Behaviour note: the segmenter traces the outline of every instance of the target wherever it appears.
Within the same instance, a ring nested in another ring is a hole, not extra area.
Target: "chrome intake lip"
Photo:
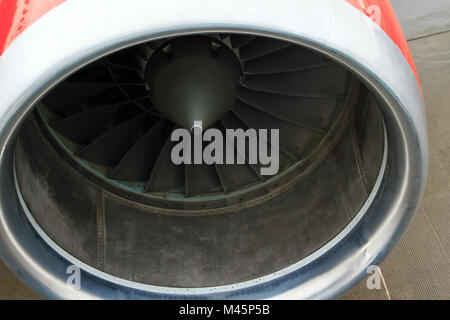
[[[398,48],[378,26],[344,1],[326,0],[296,1],[244,1],[231,0],[226,3],[196,0],[183,3],[173,0],[166,1],[163,7],[155,1],[141,0],[126,3],[119,0],[69,0],[46,15],[29,28],[8,48],[0,59],[0,90],[2,94],[0,107],[0,254],[9,267],[27,283],[49,298],[117,298],[165,298],[225,298],[246,299],[272,298],[319,299],[336,297],[363,276],[367,267],[379,261],[400,238],[417,210],[425,188],[428,166],[428,148],[423,101],[418,83],[412,70]],[[385,154],[389,161],[389,170],[379,177],[379,187],[349,227],[328,244],[325,251],[304,265],[296,265],[291,269],[272,278],[252,280],[240,285],[199,289],[153,290],[148,286],[111,279],[82,265],[82,289],[78,291],[66,286],[66,268],[73,263],[40,235],[38,229],[30,221],[16,191],[13,145],[16,132],[37,101],[49,90],[69,75],[95,59],[134,44],[164,37],[208,32],[249,33],[291,41],[320,52],[344,65],[361,79],[372,91],[381,103],[385,122],[388,145]],[[258,15],[254,14],[255,7],[259,8]]]

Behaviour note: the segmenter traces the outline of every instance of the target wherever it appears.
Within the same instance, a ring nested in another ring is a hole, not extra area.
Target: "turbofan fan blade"
[[[285,121],[277,119],[256,109],[251,107],[240,101],[238,101],[232,108],[233,112],[237,114],[241,119],[251,127],[257,129],[279,129],[279,141],[280,147],[287,151],[290,155],[294,155],[296,159],[302,159],[305,152],[315,136],[315,132],[312,130],[303,128]]]
[[[82,103],[85,103],[96,96],[109,89],[118,87],[119,86],[143,86],[143,84],[135,83],[114,83],[92,82],[66,82],[56,88],[48,95],[44,99],[44,103],[50,111],[56,114],[64,114],[66,110],[71,110],[74,106],[78,106]]]
[[[287,72],[297,71],[311,69],[333,63],[330,60],[308,49],[297,46],[289,46],[289,47],[261,57],[250,60],[244,62],[244,72],[247,74],[265,74]]]
[[[261,92],[248,89],[242,88],[240,92],[240,100],[257,109],[278,119],[294,123],[305,128],[309,128],[315,131],[323,132],[329,128],[335,110],[336,104],[338,100],[333,98],[307,98],[274,94]]]
[[[256,38],[255,36],[243,35],[235,34],[237,35],[232,35],[231,34],[230,39],[232,46],[232,47],[236,49],[241,47],[252,40]]]
[[[141,137],[125,155],[109,177],[112,179],[123,181],[147,181],[150,176],[151,172],[163,145],[167,138],[169,132],[167,127],[168,124],[166,120],[161,119],[142,137]]]
[[[147,183],[145,191],[148,192],[161,192],[179,189],[184,187],[185,171],[184,165],[175,165],[172,161],[171,156],[171,152],[176,143],[177,142],[172,142],[169,137],[165,143],[152,170],[151,175]]]
[[[113,167],[117,165],[127,151],[133,146],[135,137],[143,122],[145,113],[138,116],[114,128],[110,131],[104,134],[91,143],[76,153],[76,156],[93,163],[109,166]]]
[[[96,135],[105,123],[111,120],[119,109],[129,104],[132,100],[128,100],[114,104],[95,107],[85,111],[66,118],[61,119],[54,122],[51,125],[55,130],[66,138],[80,144],[84,144],[88,143],[89,139]]]
[[[265,75],[250,75],[246,76],[243,83],[244,87],[259,91],[280,94],[296,96],[311,97],[338,98],[343,96],[346,92],[347,86],[348,71],[335,64],[333,64],[314,69],[285,73],[281,73]]]
[[[288,47],[292,45],[291,43],[284,41],[277,40],[268,38],[263,38],[259,37],[249,42],[243,46],[239,50],[240,58],[243,60],[248,60],[253,59],[270,54],[277,51]]]

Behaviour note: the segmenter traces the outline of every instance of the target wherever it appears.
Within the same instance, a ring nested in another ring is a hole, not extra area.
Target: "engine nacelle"
[[[228,1],[195,0],[181,1],[70,0],[29,2],[22,20],[15,9],[22,9],[22,1],[1,2],[2,10],[12,23],[0,32],[0,44],[5,50],[0,59],[0,254],[6,264],[30,286],[50,298],[156,299],[187,298],[274,298],[303,299],[336,297],[356,282],[395,245],[413,218],[423,194],[428,170],[428,147],[423,99],[411,54],[388,0]],[[180,128],[192,131],[213,128],[216,135],[224,134],[221,146],[236,132],[245,133],[232,156],[230,147],[215,162],[174,163],[172,153],[175,143],[171,133]],[[267,162],[248,161],[257,144],[276,156],[277,170],[271,175],[261,174]],[[66,285],[70,272],[80,272],[79,289]],[[270,139],[270,130],[278,130]]]

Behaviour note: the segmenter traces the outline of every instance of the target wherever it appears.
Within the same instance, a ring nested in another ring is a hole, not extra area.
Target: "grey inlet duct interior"
[[[322,42],[320,28],[327,26],[308,21],[307,11],[311,17],[323,17],[320,5],[302,3],[304,19],[287,15],[279,29],[267,26],[252,15],[221,21],[234,14],[217,14],[203,6],[194,26],[180,18],[175,26],[157,20],[164,15],[153,15],[153,21],[137,13],[132,24],[121,20],[121,30],[105,30],[101,18],[88,12],[82,14],[91,29],[72,32],[79,40],[75,51],[55,41],[36,55],[36,63],[19,82],[8,68],[18,65],[25,47],[48,35],[32,28],[7,51],[0,62],[0,89],[5,89],[0,107],[1,133],[0,175],[2,186],[0,194],[0,252],[5,262],[33,287],[48,297],[65,298],[334,298],[365,274],[367,268],[381,259],[402,234],[415,213],[423,191],[427,169],[426,133],[420,90],[411,69],[396,46],[384,34],[368,27],[361,14],[343,2],[333,3],[337,19],[331,36]],[[195,120],[202,120],[204,129],[279,129],[279,172],[274,176],[261,175],[259,164],[173,164],[171,133],[178,128],[191,129]],[[76,1],[70,1],[42,19],[41,28],[60,15],[71,17]],[[349,27],[343,21],[354,21],[352,28],[373,32],[370,42],[362,44],[349,37]],[[80,267],[82,288],[75,290],[66,285],[68,266]],[[107,9],[120,8],[120,12],[136,13],[129,6],[117,1]],[[78,25],[67,20],[63,28]]]
[[[222,34],[206,36],[183,37],[146,43],[125,49],[94,62],[74,74],[46,95],[20,132],[16,146],[16,169],[18,185],[27,208],[44,232],[71,255],[91,266],[112,275],[132,281],[166,287],[215,287],[253,280],[281,270],[305,258],[333,239],[359,212],[373,189],[377,179],[386,169],[384,124],[377,101],[360,82],[342,66],[309,49],[284,41],[264,37]],[[169,135],[176,126],[189,126],[190,120],[205,118],[210,127],[221,129],[275,128],[280,130],[280,172],[275,176],[259,176],[259,168],[252,164],[174,165],[169,157],[174,144]],[[214,64],[224,65],[225,76],[214,70]],[[194,110],[198,106],[206,106],[204,110]],[[156,74],[159,67],[165,74]]]

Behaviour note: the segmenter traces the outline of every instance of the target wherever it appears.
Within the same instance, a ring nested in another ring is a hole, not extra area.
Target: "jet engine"
[[[123,1],[117,0],[1,1],[2,28],[0,42],[5,47],[0,59],[0,254],[5,263],[30,286],[49,298],[154,299],[320,299],[337,297],[357,281],[391,249],[405,231],[418,208],[427,179],[428,149],[423,99],[413,60],[389,1],[385,0],[259,0]],[[277,140],[266,136],[267,147],[278,154],[278,169],[274,175],[261,174],[264,164],[248,161],[256,142],[247,139],[239,163],[173,163],[172,154],[176,144],[171,133],[180,128],[193,131],[201,120],[201,130],[212,129],[219,133],[278,130]]]

